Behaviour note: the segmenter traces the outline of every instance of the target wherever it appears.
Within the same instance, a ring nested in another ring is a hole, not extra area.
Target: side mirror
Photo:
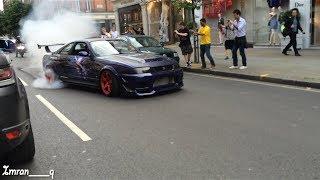
[[[79,56],[88,57],[91,55],[86,51],[80,51],[78,54]]]

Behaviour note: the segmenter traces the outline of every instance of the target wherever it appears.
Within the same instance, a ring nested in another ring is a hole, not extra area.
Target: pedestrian
[[[101,38],[111,38],[111,34],[107,31],[105,27],[102,27],[101,30]]]
[[[200,19],[200,23],[201,27],[199,28],[198,32],[194,32],[194,34],[200,36],[200,54],[202,65],[202,67],[200,68],[204,69],[206,68],[205,55],[206,55],[209,60],[211,65],[210,69],[212,69],[215,67],[215,63],[213,58],[211,54],[211,28],[208,26],[205,18]]]
[[[184,22],[180,22],[179,25],[180,26],[179,30],[175,30],[175,33],[179,36],[180,42],[179,47],[181,48],[182,54],[187,65],[187,67],[191,67],[191,60],[190,60],[193,50],[190,39],[190,30],[189,30]]]
[[[144,32],[143,28],[141,27],[139,27],[137,31],[137,34],[140,35],[145,35]]]
[[[116,31],[116,27],[113,25],[111,30],[110,33],[112,38],[117,38],[119,34],[118,35],[118,31]]]
[[[225,60],[228,60],[229,58],[228,52],[229,52],[230,50],[232,55],[232,51],[235,41],[235,34],[233,29],[233,25],[231,21],[227,21],[227,22],[226,26],[223,26],[224,33],[225,37]]]
[[[269,14],[269,21],[268,25],[269,25],[271,31],[269,43],[270,46],[273,45],[279,44],[280,39],[279,37],[278,30],[279,24],[278,20],[278,16],[276,12],[276,8],[274,6],[271,10],[271,12]]]
[[[225,25],[224,20],[224,18],[223,18],[221,13],[219,13],[218,16],[219,17],[218,22],[218,28],[219,32],[218,30],[219,36],[219,45],[222,45],[224,40],[224,36],[223,27]]]
[[[136,35],[136,31],[134,30],[133,26],[130,26],[129,25],[128,30],[126,34],[129,35]]]
[[[296,8],[295,8],[291,10],[291,14],[285,20],[285,25],[284,23],[285,28],[283,34],[285,35],[283,36],[288,36],[290,37],[290,41],[283,51],[281,52],[285,55],[288,55],[287,52],[291,46],[292,47],[293,47],[295,54],[295,56],[301,56],[298,51],[297,48],[297,40],[296,40],[299,29],[303,34],[305,34],[300,24],[300,14],[298,9]]]
[[[237,9],[233,11],[233,14],[235,19],[232,24],[233,29],[235,33],[235,40],[232,52],[233,56],[233,66],[229,67],[231,69],[237,69],[238,67],[238,57],[237,53],[239,49],[240,53],[240,54],[242,58],[242,65],[239,69],[243,70],[246,69],[247,69],[247,60],[245,52],[245,49],[247,45],[246,34],[246,25],[247,27],[246,21],[245,19],[241,17],[241,11]],[[231,22],[231,20],[228,21]]]

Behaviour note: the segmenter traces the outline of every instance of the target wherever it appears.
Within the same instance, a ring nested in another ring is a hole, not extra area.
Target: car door
[[[74,46],[70,55],[69,60],[69,64],[71,68],[72,66],[72,70],[70,70],[70,74],[72,75],[73,79],[78,81],[82,83],[88,83],[88,79],[92,64],[91,55],[88,47],[86,43],[84,42],[77,42]]]
[[[70,77],[68,73],[69,71],[69,60],[68,62],[69,56],[74,45],[74,43],[70,43],[63,48],[57,53],[51,54],[53,55],[49,58],[53,61],[56,61],[55,65],[54,70],[60,77],[61,78],[65,79],[69,79]]]

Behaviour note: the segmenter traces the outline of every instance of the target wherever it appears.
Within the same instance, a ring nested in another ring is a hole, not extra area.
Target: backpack
[[[280,13],[278,21],[279,21],[280,25],[280,30],[282,34],[284,37],[288,36],[288,30],[285,25],[286,20],[289,19],[290,15],[291,15],[291,11],[285,11]]]

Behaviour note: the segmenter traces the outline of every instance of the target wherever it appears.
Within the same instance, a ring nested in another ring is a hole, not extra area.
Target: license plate
[[[173,82],[173,79],[168,77],[163,77],[165,78],[161,78],[157,79],[154,83],[154,87],[158,86],[167,85]]]

